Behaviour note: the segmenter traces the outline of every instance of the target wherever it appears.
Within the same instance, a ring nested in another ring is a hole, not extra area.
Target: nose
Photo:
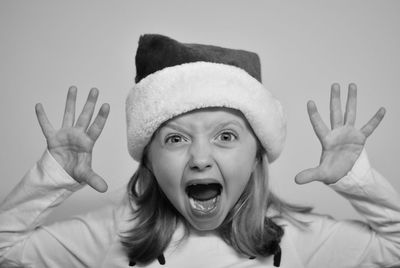
[[[213,164],[212,151],[211,145],[207,142],[203,142],[197,141],[192,143],[189,152],[189,162],[188,164],[190,169],[200,171],[206,170],[212,167]]]

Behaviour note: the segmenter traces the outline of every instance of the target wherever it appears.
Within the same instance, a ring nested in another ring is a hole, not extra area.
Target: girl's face
[[[196,230],[212,230],[217,228],[223,221],[242,193],[256,165],[257,142],[249,127],[247,122],[237,110],[223,108],[208,108],[191,112],[174,118],[159,128],[150,145],[149,156],[150,166],[162,190],[175,207]]]

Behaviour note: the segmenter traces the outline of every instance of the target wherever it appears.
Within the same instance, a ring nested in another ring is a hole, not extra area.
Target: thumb
[[[298,184],[305,184],[314,181],[318,180],[320,178],[319,169],[317,168],[311,168],[302,171],[295,176],[295,182]]]
[[[85,173],[85,180],[87,184],[97,191],[102,193],[107,191],[108,187],[108,186],[104,179],[97,174],[96,174],[91,168],[86,175]]]

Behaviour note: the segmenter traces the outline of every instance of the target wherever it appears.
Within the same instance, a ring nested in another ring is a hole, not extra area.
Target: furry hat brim
[[[128,151],[137,162],[141,160],[144,147],[148,144],[153,134],[162,123],[176,116],[192,110],[209,107],[225,107],[240,110],[244,115],[263,146],[266,150],[269,162],[274,161],[281,153],[286,135],[286,119],[281,105],[259,81],[241,68],[225,64],[199,61],[164,68],[148,75],[140,80],[130,91],[126,101]]]

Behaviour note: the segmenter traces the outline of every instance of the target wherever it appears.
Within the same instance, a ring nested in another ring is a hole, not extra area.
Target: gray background
[[[51,216],[50,220],[60,219],[76,213],[101,206],[109,199],[119,195],[136,166],[127,153],[126,145],[124,103],[128,90],[132,87],[135,73],[134,58],[138,37],[144,33],[162,33],[183,42],[204,43],[256,51],[261,57],[263,82],[282,102],[288,115],[288,139],[283,155],[271,166],[272,185],[276,192],[291,201],[315,206],[317,211],[330,214],[339,218],[351,218],[358,217],[347,202],[320,182],[299,186],[292,181],[299,170],[319,164],[320,145],[312,130],[306,111],[306,100],[315,99],[324,119],[328,122],[329,89],[332,82],[339,82],[342,86],[342,97],[346,96],[348,83],[355,82],[359,86],[358,127],[362,126],[381,105],[387,108],[387,114],[382,124],[367,142],[367,149],[372,164],[400,191],[397,166],[399,158],[399,122],[400,108],[398,104],[400,79],[400,1],[394,1],[206,1],[2,1],[0,3],[0,63],[1,105],[0,199],[4,198],[45,150],[45,143],[34,113],[34,103],[42,102],[54,126],[60,127],[67,89],[71,84],[78,87],[78,110],[82,107],[90,87],[100,88],[100,102],[110,102],[111,113],[106,127],[95,148],[93,161],[94,169],[106,179],[110,188],[108,194],[100,194],[87,187],[72,196]]]

